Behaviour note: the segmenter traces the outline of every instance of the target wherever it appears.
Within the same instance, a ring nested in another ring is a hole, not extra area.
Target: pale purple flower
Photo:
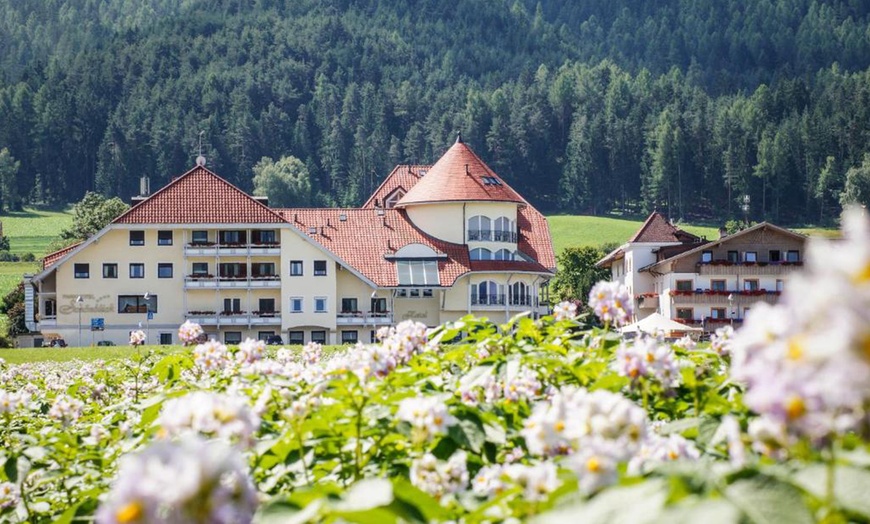
[[[438,461],[434,455],[427,453],[422,457],[413,461],[410,470],[410,479],[414,486],[438,499],[443,503],[447,501],[445,497],[465,489],[469,481],[469,475],[466,462],[466,453],[462,451],[456,451],[447,462]]]
[[[576,318],[577,314],[577,307],[576,303],[569,301],[563,301],[556,305],[553,310],[553,316],[556,321],[568,320]]]
[[[179,328],[178,333],[179,339],[183,345],[188,345],[196,343],[204,333],[202,327],[197,323],[186,320]]]
[[[679,383],[680,375],[673,350],[669,345],[662,343],[657,338],[641,336],[631,341],[622,341],[617,351],[612,366],[620,375],[631,378],[634,383],[643,378],[660,384],[666,388],[676,387]]]
[[[620,327],[629,323],[633,314],[633,307],[631,298],[626,287],[616,282],[601,281],[594,286],[590,292],[589,299],[589,306],[600,320],[607,325],[614,327]]]
[[[215,340],[211,340],[196,346],[193,352],[194,360],[197,367],[204,371],[224,370],[230,362],[229,355],[227,346]]]
[[[81,401],[73,397],[66,395],[62,395],[57,397],[48,412],[49,417],[59,421],[66,426],[78,420],[82,413],[84,405]]]
[[[132,345],[140,345],[144,344],[146,339],[146,335],[144,331],[140,330],[135,330],[130,333],[130,339],[129,343]]]
[[[250,338],[246,338],[246,340],[239,344],[239,348],[235,356],[237,361],[244,364],[251,364],[262,359],[264,355],[266,346],[264,341]]]
[[[450,414],[445,402],[436,396],[429,397],[417,396],[402,400],[397,411],[396,415],[399,420],[410,423],[414,433],[415,440],[430,440],[435,436],[445,434],[450,426],[454,425],[459,421]]]
[[[542,501],[547,499],[551,493],[557,489],[561,483],[558,478],[556,465],[549,461],[544,461],[534,465],[512,464],[504,467],[504,474],[523,489],[523,499],[530,501]]]
[[[16,506],[20,501],[20,492],[17,486],[10,482],[2,482],[0,485],[0,509],[10,508]]]
[[[185,396],[168,400],[164,405],[157,422],[165,436],[172,437],[193,434],[221,438],[247,446],[253,442],[253,436],[260,423],[259,418],[249,406],[246,399],[242,397],[209,392],[194,392]]]

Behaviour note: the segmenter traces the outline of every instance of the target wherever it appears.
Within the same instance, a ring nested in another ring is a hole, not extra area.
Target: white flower
[[[558,321],[565,320],[569,320],[575,318],[577,315],[577,306],[575,303],[568,301],[562,301],[554,307],[553,314],[554,319]]]
[[[242,363],[251,364],[263,358],[266,346],[264,341],[248,338],[239,345],[239,349],[236,355],[236,360]]]
[[[638,475],[645,473],[650,467],[663,463],[679,460],[696,460],[700,457],[700,453],[692,442],[677,434],[671,434],[665,437],[650,432],[642,444],[641,448],[629,464],[628,469],[631,474]]]
[[[146,339],[146,335],[144,331],[140,330],[135,330],[130,333],[130,345],[139,345],[144,344]]]
[[[501,493],[506,488],[506,484],[502,478],[505,474],[504,467],[498,464],[482,467],[472,481],[472,489],[475,494],[482,497],[489,497]]]
[[[64,427],[78,420],[82,413],[84,405],[80,400],[66,395],[61,395],[56,398],[48,413],[49,417],[62,422]]]
[[[437,397],[425,397],[420,396],[412,398],[405,398],[400,404],[396,415],[398,419],[410,423],[415,433],[415,437],[421,440],[429,440],[435,436],[446,433],[448,428],[458,422],[449,412],[445,403]]]
[[[4,509],[16,506],[20,500],[20,492],[17,486],[10,482],[2,482],[0,485],[0,509]]]
[[[607,486],[614,484],[618,478],[617,469],[618,461],[622,454],[620,450],[614,448],[614,444],[598,440],[583,447],[566,461],[567,466],[571,468],[577,476],[579,490],[586,495],[590,495]]]
[[[21,394],[13,392],[9,392],[4,390],[0,390],[0,414],[13,413],[18,410],[20,406],[25,402]]]
[[[305,345],[302,350],[302,362],[308,365],[314,365],[320,363],[322,356],[322,345],[312,341]]]
[[[551,461],[545,461],[532,466],[517,464],[513,464],[509,465],[504,468],[504,474],[524,489],[523,495],[525,500],[534,501],[539,501],[546,500],[550,494],[560,485],[557,474],[557,468]]]
[[[614,327],[619,327],[629,323],[633,314],[633,307],[631,298],[626,287],[616,282],[601,281],[594,286],[590,292],[589,299],[589,305],[602,322]]]
[[[643,378],[655,381],[666,388],[676,387],[679,383],[679,370],[675,362],[675,354],[669,345],[660,343],[658,339],[652,337],[642,336],[630,341],[622,341],[616,352],[616,357],[612,366],[620,375],[631,378],[634,383]]]
[[[445,502],[444,497],[458,492],[466,488],[469,478],[466,461],[466,455],[464,451],[456,451],[447,462],[438,461],[432,454],[428,453],[422,457],[413,461],[410,470],[410,476],[412,484],[423,491]]]
[[[229,363],[229,355],[227,346],[215,340],[210,341],[197,345],[193,352],[194,360],[197,367],[204,371],[221,370],[225,368]]]
[[[136,454],[122,458],[119,474],[106,501],[99,509],[96,516],[97,523],[106,524],[139,522],[148,523],[216,523],[225,524],[250,522],[257,507],[257,495],[240,454],[220,441],[205,441],[195,437],[177,442],[158,442]]]
[[[163,433],[170,438],[193,433],[211,437],[217,437],[247,445],[253,443],[253,434],[258,429],[260,422],[259,418],[248,405],[246,399],[236,396],[207,392],[195,392],[182,397],[172,399],[166,402],[157,421]]]
[[[185,345],[196,343],[204,333],[203,329],[199,324],[186,320],[179,328],[178,332],[179,340]]]

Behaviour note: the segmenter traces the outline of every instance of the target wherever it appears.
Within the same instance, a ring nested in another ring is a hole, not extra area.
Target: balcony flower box
[[[248,313],[245,311],[223,311],[219,314],[222,316],[240,316],[245,315]]]
[[[213,247],[217,244],[213,242],[204,242],[201,241],[197,242],[191,242],[187,245],[190,247]]]
[[[201,280],[210,280],[214,278],[214,275],[210,274],[193,274],[195,275],[190,275],[187,277],[189,281],[190,280],[196,281]]]
[[[266,248],[275,247],[280,247],[280,243],[276,242],[252,242],[251,245],[253,247],[262,247]]]
[[[211,316],[215,315],[216,311],[189,311],[187,315],[192,317],[201,316]]]
[[[280,315],[280,312],[276,311],[253,311],[252,314],[259,317],[266,317],[270,318],[275,317]]]
[[[274,274],[270,275],[255,275],[251,276],[252,280],[278,280],[280,275]]]

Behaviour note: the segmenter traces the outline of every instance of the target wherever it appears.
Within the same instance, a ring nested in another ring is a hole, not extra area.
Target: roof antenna
[[[199,153],[196,159],[196,165],[199,166],[204,167],[206,163],[206,159],[202,152],[202,139],[205,132],[204,130],[199,132]]]
[[[469,164],[465,164],[465,172],[467,176],[471,176],[469,169]]]
[[[456,143],[459,144],[463,143],[463,142],[461,134],[461,130],[457,132],[457,134]]]

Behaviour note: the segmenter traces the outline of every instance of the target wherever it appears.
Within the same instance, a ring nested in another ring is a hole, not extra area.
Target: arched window
[[[503,286],[491,281],[485,281],[478,284],[474,287],[475,291],[472,297],[472,304],[477,305],[505,305],[505,298],[503,292]]]
[[[477,248],[470,251],[470,260],[493,260],[493,255],[491,250],[484,248]]]
[[[514,256],[513,252],[507,249],[500,249],[495,253],[494,258],[496,260],[503,260],[510,261],[514,260]]]
[[[487,241],[492,240],[491,221],[487,216],[479,215],[471,217],[468,221],[468,241]]]
[[[530,286],[529,286],[523,282],[517,282],[511,285],[510,294],[510,303],[513,305],[531,305]]]
[[[500,217],[494,221],[494,240],[504,242],[516,242],[515,226],[515,222],[506,217]]]
[[[405,191],[401,188],[397,188],[384,199],[384,207],[389,209],[394,208],[397,202],[405,195]]]

